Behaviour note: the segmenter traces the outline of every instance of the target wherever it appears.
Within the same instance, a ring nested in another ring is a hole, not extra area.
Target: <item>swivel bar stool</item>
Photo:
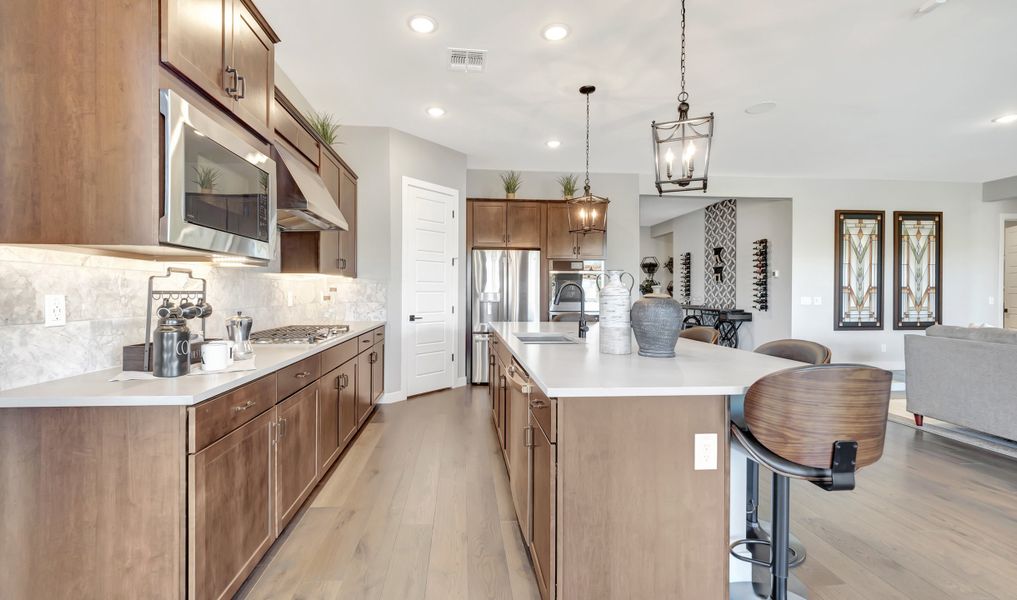
[[[831,350],[825,346],[812,341],[796,339],[783,339],[765,343],[757,348],[754,352],[813,365],[830,364],[832,355]],[[746,539],[769,540],[769,535],[758,520],[759,490],[759,464],[750,458],[746,462],[746,505]],[[789,565],[793,568],[806,559],[806,548],[793,537],[791,543],[794,556]]]
[[[888,371],[865,365],[834,364],[792,368],[763,377],[751,386],[745,397],[745,428],[732,423],[731,434],[756,461],[773,472],[772,509],[772,540],[741,540],[731,545],[731,554],[742,560],[757,561],[734,553],[738,547],[748,545],[770,546],[770,559],[766,563],[772,579],[768,599],[787,600],[801,597],[788,592],[789,561],[792,555],[789,543],[790,478],[804,479],[828,491],[852,490],[855,486],[855,471],[879,461],[883,451],[892,374]]]
[[[704,343],[716,345],[720,338],[720,334],[718,330],[712,327],[702,326],[695,326],[680,331],[679,337],[686,339],[690,339]]]

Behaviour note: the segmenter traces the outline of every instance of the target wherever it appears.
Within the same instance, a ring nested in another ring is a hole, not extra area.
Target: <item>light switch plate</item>
[[[813,299],[813,305],[817,306],[822,305],[822,297],[820,296],[815,296]]]
[[[718,449],[718,435],[715,433],[704,433],[702,434],[695,434],[694,438],[695,450],[694,470],[716,470],[718,459],[717,455]]]
[[[802,296],[800,300],[800,304],[804,306],[811,306],[813,301],[812,297],[804,296]]]
[[[64,326],[66,323],[66,316],[65,295],[49,294],[45,296],[44,323],[45,327],[51,327]]]

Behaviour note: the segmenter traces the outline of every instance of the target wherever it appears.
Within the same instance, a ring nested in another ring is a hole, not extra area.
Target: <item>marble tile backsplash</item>
[[[255,330],[302,323],[384,320],[386,288],[384,282],[350,278],[278,274],[277,261],[264,268],[234,268],[197,264],[171,264],[26,247],[0,246],[0,391],[121,365],[122,346],[144,341],[147,285],[151,275],[164,275],[168,266],[185,267],[208,281],[208,300],[215,310],[206,325],[209,337],[225,336],[224,319],[239,310],[253,317]],[[44,297],[48,294],[66,295],[67,325],[60,327],[45,327],[43,315]],[[158,285],[178,287],[186,280],[182,275],[170,280],[157,280]],[[200,331],[200,321],[191,321],[191,331]]]

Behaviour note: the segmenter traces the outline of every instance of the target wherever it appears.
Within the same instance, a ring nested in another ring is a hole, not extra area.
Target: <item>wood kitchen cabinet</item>
[[[520,526],[523,530],[524,539],[529,539],[528,526],[528,502],[527,498],[528,482],[528,453],[527,446],[530,385],[526,373],[511,363],[504,374],[506,382],[507,419],[506,428],[506,449],[511,495]]]
[[[529,501],[531,509],[530,522],[529,548],[536,574],[540,595],[543,600],[551,600],[555,599],[555,561],[556,483],[557,471],[556,448],[536,417],[531,412],[530,419],[530,469],[531,479],[528,489]]]
[[[185,77],[266,139],[270,139],[271,106],[274,86],[274,45],[279,38],[253,5],[243,0],[163,0],[161,16],[161,57],[163,62]]]
[[[317,385],[309,385],[277,405],[276,441],[277,473],[275,522],[277,535],[282,531],[299,509],[317,481],[318,468],[317,459]]]
[[[564,203],[556,203],[547,205],[547,240],[546,247],[547,257],[552,259],[559,258],[603,259],[605,255],[605,234],[601,232],[594,232],[583,235],[570,233],[567,208]]]
[[[371,402],[372,406],[378,403],[381,399],[384,393],[384,367],[385,345],[383,341],[375,345],[373,351],[373,357],[371,362],[372,372],[372,395]]]
[[[369,416],[373,397],[372,389],[373,381],[372,373],[373,347],[372,349],[361,353],[357,359],[356,398],[356,419],[358,424],[363,422]]]
[[[544,227],[544,203],[533,201],[499,201],[480,200],[471,202],[472,218],[472,247],[491,248],[536,249],[541,248],[542,234]]]
[[[274,429],[277,418],[277,408],[272,408],[201,451],[189,456],[188,489],[188,597],[195,600],[229,598],[235,593],[276,538],[276,525],[274,515]]]
[[[358,426],[356,384],[358,359],[347,362],[338,369],[340,378],[339,401],[339,434],[342,448],[355,436]]]
[[[281,271],[288,273],[315,273],[356,277],[357,203],[357,176],[335,151],[315,134],[306,120],[280,90],[276,90],[274,106],[276,143],[285,145],[305,159],[312,170],[316,170],[324,185],[347,221],[350,231],[284,231],[280,236]]]
[[[340,389],[341,385],[340,372],[338,368],[322,376],[318,382],[318,461],[319,473],[323,474],[335,461],[339,456],[342,449],[342,439],[339,434],[340,412]]]

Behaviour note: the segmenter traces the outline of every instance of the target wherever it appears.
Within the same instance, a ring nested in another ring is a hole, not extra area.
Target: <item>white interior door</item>
[[[458,265],[454,264],[458,251],[457,211],[459,202],[459,191],[410,178],[403,177],[403,325],[403,370],[407,396],[453,387],[455,372],[453,358],[456,338],[455,305],[458,300]]]
[[[1005,231],[1004,254],[1004,327],[1008,329],[1017,329],[1017,224],[1007,223]]]

